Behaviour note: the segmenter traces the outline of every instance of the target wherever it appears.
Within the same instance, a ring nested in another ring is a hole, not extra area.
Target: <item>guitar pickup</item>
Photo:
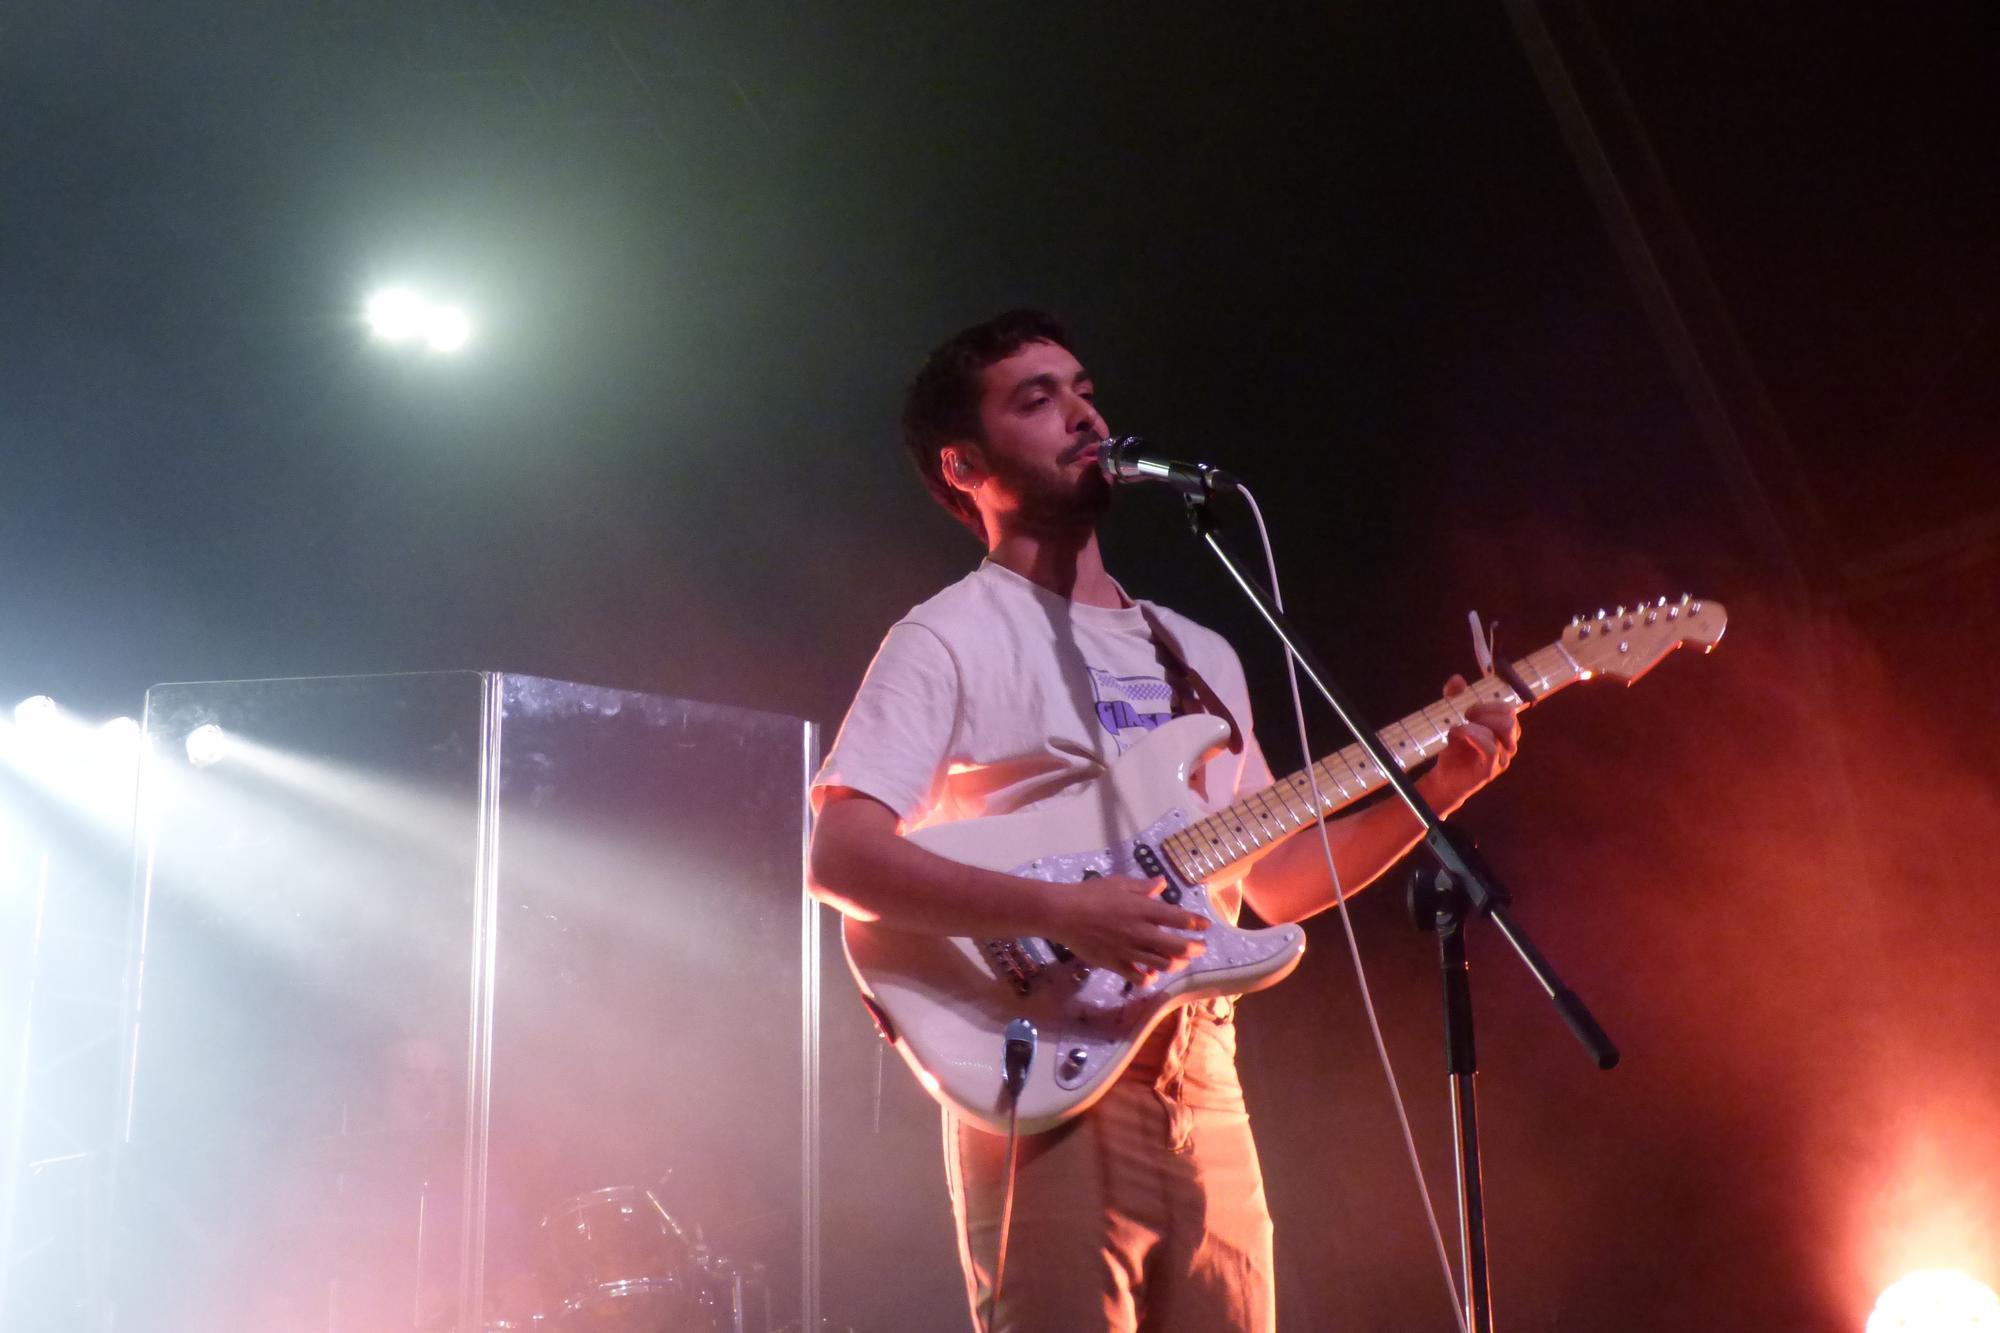
[[[1018,942],[1021,953],[1034,971],[1039,972],[1059,962],[1069,962],[1074,956],[1070,951],[1058,943],[1037,937],[1027,937]]]

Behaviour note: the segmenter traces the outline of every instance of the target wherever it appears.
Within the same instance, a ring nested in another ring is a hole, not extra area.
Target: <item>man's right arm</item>
[[[812,841],[810,868],[814,897],[859,920],[920,933],[977,937],[1040,936],[1058,940],[1086,961],[1137,979],[1200,953],[1201,943],[1178,932],[1205,930],[1205,919],[1154,898],[1155,882],[1110,877],[1083,885],[1050,884],[954,862],[900,836],[898,815],[882,802],[852,788],[834,787],[824,790]]]

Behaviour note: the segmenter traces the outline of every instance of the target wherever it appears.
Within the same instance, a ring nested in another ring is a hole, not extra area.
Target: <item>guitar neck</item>
[[[1163,841],[1161,849],[1181,876],[1192,881],[1210,879],[1387,784],[1386,775],[1358,742],[1325,757],[1315,764],[1188,826]],[[1377,732],[1378,739],[1400,768],[1407,770],[1444,749],[1450,730],[1464,721],[1466,709],[1483,699],[1526,706],[1591,675],[1557,642],[1512,663],[1513,675],[1533,692],[1525,701],[1498,676],[1486,676],[1461,693],[1439,700]]]

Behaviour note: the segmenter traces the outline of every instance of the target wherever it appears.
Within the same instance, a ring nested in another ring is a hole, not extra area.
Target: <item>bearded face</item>
[[[1087,372],[1068,350],[1053,343],[1035,342],[986,367],[982,379],[980,459],[984,475],[975,494],[982,511],[1004,528],[1047,537],[1092,529],[1109,506],[1111,487],[1095,465],[1094,446],[1109,433],[1094,403],[1094,387]]]
[[[1045,537],[1094,528],[1110,506],[1113,489],[1094,462],[1051,466],[1047,461],[1013,456],[988,445],[987,456],[991,476],[1011,502],[1011,521],[1016,527]]]

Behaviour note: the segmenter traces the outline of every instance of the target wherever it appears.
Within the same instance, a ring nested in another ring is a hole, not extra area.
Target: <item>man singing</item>
[[[906,395],[903,438],[930,492],[986,546],[981,565],[898,620],[879,648],[813,788],[818,814],[810,862],[817,896],[855,918],[898,930],[980,938],[1039,937],[1060,941],[1085,962],[1142,981],[1199,957],[1205,919],[1161,900],[1159,882],[1119,877],[1056,885],[958,864],[901,836],[932,823],[1003,814],[1086,797],[1117,755],[1174,715],[1207,709],[1236,722],[1240,743],[1210,755],[1195,777],[1193,805],[1205,815],[1270,784],[1239,660],[1222,637],[1167,609],[1133,600],[1104,568],[1095,528],[1112,494],[1094,459],[1108,430],[1066,329],[1042,312],[1012,311],[957,334],[929,355]],[[1107,1094],[1079,1116],[1022,1141],[1005,1282],[992,1327],[1021,1333],[1268,1331],[1275,1326],[1271,1220],[1234,1057],[1233,1005],[1215,1001],[1179,1008],[1157,1028]],[[946,1115],[944,1154],[974,1321],[987,1306],[998,1245],[1006,1141]],[[1336,902],[1318,838],[1280,842],[1235,883],[1210,883],[1213,906],[1233,922],[1242,903],[1268,923],[1298,922]],[[1507,705],[1476,702],[1418,786],[1439,813],[1449,813],[1510,763],[1520,731]],[[1414,846],[1421,829],[1401,803],[1376,802],[1328,823],[1339,882],[1351,891],[1373,880]]]

